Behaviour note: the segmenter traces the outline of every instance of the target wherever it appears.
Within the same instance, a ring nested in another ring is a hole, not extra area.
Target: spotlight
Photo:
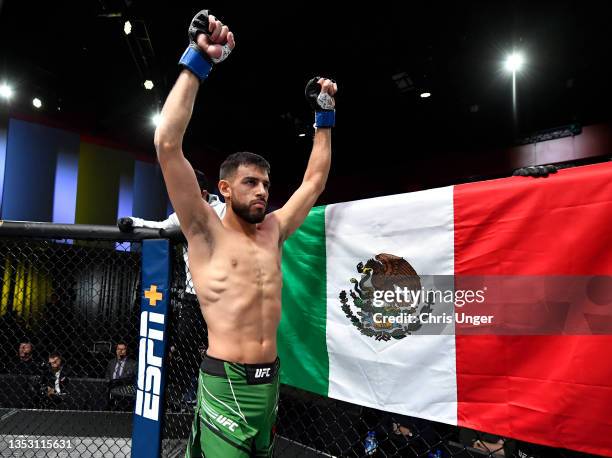
[[[13,90],[8,84],[4,83],[0,85],[0,97],[5,98],[3,99],[9,100],[14,95],[14,91]]]
[[[420,95],[421,98],[429,98],[431,95],[431,93],[427,92],[422,92]]]
[[[153,89],[154,85],[154,83],[150,80],[146,80],[144,83],[144,85],[145,89],[149,90]]]
[[[38,98],[34,98],[32,101],[33,106],[38,109],[40,109],[42,107],[42,103],[40,99]]]
[[[153,125],[157,127],[161,119],[161,115],[160,113],[156,113],[158,114],[153,115],[151,119]]]
[[[524,63],[524,58],[522,54],[514,52],[507,57],[504,65],[507,71],[514,73],[520,70]]]
[[[301,133],[297,135],[300,137],[304,137],[307,135],[305,133]]]
[[[124,24],[124,32],[127,36],[128,35],[131,33],[132,29],[132,25],[131,25],[130,21],[126,21]]]

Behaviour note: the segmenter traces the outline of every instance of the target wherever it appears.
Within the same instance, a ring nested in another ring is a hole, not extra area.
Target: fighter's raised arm
[[[235,46],[234,37],[227,27],[203,9],[194,17],[189,28],[190,45],[181,58],[180,63],[184,69],[179,76],[163,107],[159,123],[155,133],[155,145],[158,157],[171,201],[180,221],[182,230],[188,240],[199,234],[206,235],[210,229],[207,225],[208,220],[213,224],[220,224],[218,218],[208,218],[215,213],[202,199],[193,168],[184,156],[182,149],[183,138],[188,124],[192,115],[193,107],[199,86],[208,75],[213,65],[224,60]]]
[[[309,81],[306,87],[306,97],[315,112],[315,132],[311,154],[302,183],[283,207],[275,212],[280,224],[280,235],[282,240],[286,240],[302,223],[324,189],[327,181],[331,163],[331,129],[335,124],[335,101],[334,97],[337,91],[337,85],[333,80],[317,77]]]
[[[334,124],[336,83],[323,78],[314,78],[307,84],[306,95],[315,112],[317,133],[302,184],[283,208],[273,213],[266,214],[270,187],[270,164],[264,157],[249,151],[230,153],[220,166],[218,187],[225,200],[225,213],[221,221],[200,195],[193,172],[181,149],[184,134],[190,119],[199,84],[205,79],[213,64],[227,57],[235,43],[230,30],[203,10],[193,19],[189,34],[191,43],[179,62],[185,67],[163,108],[162,119],[156,133],[156,145],[166,184],[183,231],[188,240],[189,269],[202,315],[207,325],[208,343],[198,374],[198,399],[185,457],[227,458],[248,456],[271,457],[274,451],[274,428],[278,407],[280,361],[277,350],[277,332],[281,314],[282,246],[278,241],[283,240],[301,224],[325,186],[330,167],[331,153],[331,128]],[[265,40],[269,35],[265,26],[260,38]]]

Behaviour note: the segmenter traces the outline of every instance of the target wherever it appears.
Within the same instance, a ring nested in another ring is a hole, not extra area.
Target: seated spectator
[[[34,358],[33,353],[34,348],[31,342],[25,340],[20,343],[18,351],[18,357],[11,369],[11,373],[18,375],[23,375],[30,376],[41,375],[42,363],[37,362]]]
[[[54,352],[49,355],[48,361],[49,365],[48,371],[43,376],[43,396],[44,400],[43,404],[47,407],[58,408],[62,406],[66,408],[66,402],[68,398],[69,372],[65,366],[62,356],[58,352]]]
[[[497,457],[512,456],[514,452],[515,446],[514,441],[496,435],[480,432],[466,428],[461,428],[459,432],[459,438],[462,444],[465,446],[471,447],[488,455]]]
[[[17,408],[36,408],[40,381],[39,378],[42,375],[43,367],[42,363],[35,360],[33,356],[33,344],[26,339],[22,339],[18,348],[17,357],[10,361],[8,365],[8,369],[10,374],[15,377],[11,381],[9,389],[11,396],[11,406]]]
[[[136,376],[136,368],[137,364],[136,361],[128,357],[128,351],[127,344],[122,341],[117,343],[116,350],[116,357],[110,360],[108,363],[106,371],[106,379],[110,381],[115,385],[126,384],[133,384]]]
[[[391,413],[391,422],[392,440],[399,448],[408,446],[408,448],[402,449],[402,452],[408,455],[414,455],[421,456],[426,453],[430,452],[435,455],[440,441],[441,435],[436,429],[435,423],[427,420],[409,416]]]
[[[128,357],[128,348],[126,343],[122,341],[117,343],[116,350],[116,357],[109,361],[106,370],[106,378],[109,383],[109,408],[112,410],[131,410],[131,405],[135,397],[135,382],[137,367],[137,362]]]
[[[20,315],[15,310],[11,310],[0,317],[0,373],[6,373],[10,372],[14,355],[14,342],[24,342],[28,340],[26,336],[29,335],[26,324]]]

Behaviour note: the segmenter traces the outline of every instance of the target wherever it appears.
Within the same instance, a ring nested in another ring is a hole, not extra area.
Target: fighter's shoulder
[[[273,212],[268,213],[265,218],[263,224],[271,228],[275,228],[280,229],[280,219],[278,213],[277,215],[277,211],[273,211]]]
[[[273,238],[281,243],[282,243],[281,230],[281,222],[279,216],[276,212],[272,212],[267,214],[265,219],[262,225],[263,225],[262,229],[266,231]]]

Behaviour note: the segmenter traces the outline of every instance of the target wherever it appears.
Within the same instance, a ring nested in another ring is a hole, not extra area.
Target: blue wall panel
[[[133,207],[133,193],[134,175],[135,171],[131,170],[132,173],[122,173],[120,177],[118,200],[117,218],[131,215]]]
[[[3,193],[4,185],[5,162],[6,158],[7,129],[8,123],[5,125],[3,119],[0,123],[0,215],[1,213],[1,205]]]
[[[74,208],[74,204],[71,200],[54,202],[56,170],[58,154],[62,157],[61,163],[65,165],[66,157],[72,157],[67,164],[73,163],[74,155],[78,156],[80,139],[78,134],[10,118],[7,139],[3,194],[2,199],[2,219],[28,221],[52,221],[55,211],[63,218],[70,214],[59,211],[63,205]],[[60,194],[72,192],[64,180],[76,179],[74,175],[60,173]]]
[[[140,161],[135,161],[134,173],[133,200],[133,216],[134,216],[154,221],[166,219],[166,214],[168,199],[161,171],[157,164]]]
[[[71,224],[75,223],[76,200],[77,190],[78,166],[78,151],[62,150],[58,151],[55,175],[53,209],[53,213],[52,222],[56,223]]]

